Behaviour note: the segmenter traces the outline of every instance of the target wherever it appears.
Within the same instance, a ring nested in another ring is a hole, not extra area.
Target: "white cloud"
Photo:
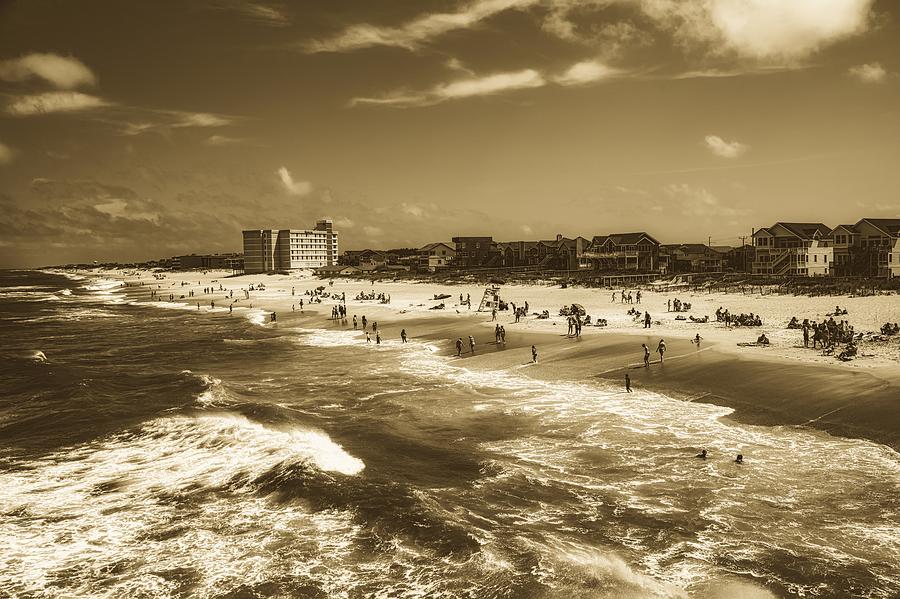
[[[27,116],[52,113],[81,111],[99,108],[112,105],[102,98],[78,92],[65,92],[59,91],[32,95],[16,96],[7,106],[7,112],[15,116]]]
[[[8,164],[12,162],[14,154],[12,149],[1,142],[0,143],[0,165]]]
[[[568,68],[563,74],[554,78],[555,82],[561,85],[577,85],[589,83],[613,77],[620,72],[616,69],[611,68],[595,60],[586,60],[577,63]]]
[[[547,83],[540,73],[532,69],[526,69],[517,72],[501,73],[479,77],[473,77],[440,84],[426,91],[411,93],[398,92],[375,98],[358,97],[352,100],[350,105],[365,104],[376,104],[402,106],[424,106],[436,104],[449,100],[494,94],[506,91],[540,87]]]
[[[532,235],[534,233],[533,232],[532,228],[528,225],[521,225],[521,230],[524,234],[528,235]]]
[[[204,141],[204,145],[215,146],[225,146],[239,144],[243,142],[243,139],[230,137],[221,135],[213,135],[209,137]]]
[[[340,228],[352,228],[356,225],[351,219],[344,217],[339,217],[333,220],[335,227]]]
[[[240,13],[249,18],[271,26],[285,26],[290,24],[290,19],[287,14],[280,9],[274,6],[258,2],[252,2],[244,0],[235,0],[237,1],[220,6],[220,8],[226,8]]]
[[[457,12],[424,14],[396,27],[381,26],[364,23],[351,26],[333,38],[322,40],[314,40],[304,45],[309,52],[343,52],[377,46],[389,46],[410,49],[415,49],[423,42],[455,30],[472,28],[482,21],[507,10],[522,8],[538,4],[539,0],[477,0]]]
[[[383,230],[381,228],[374,226],[367,225],[363,227],[363,232],[369,237],[377,237],[383,234]]]
[[[176,118],[175,122],[170,126],[177,127],[219,127],[231,124],[233,119],[225,116],[207,113],[173,111],[172,113]]]
[[[747,214],[747,210],[734,208],[722,204],[717,196],[704,188],[696,188],[686,184],[670,184],[663,188],[664,193],[675,202],[685,216],[709,218],[716,217],[732,217]]]
[[[22,81],[35,77],[43,79],[58,88],[65,89],[70,89],[84,85],[96,85],[96,77],[92,71],[80,61],[73,57],[64,57],[50,53],[33,53],[18,58],[0,61],[0,79],[7,81]]]
[[[312,190],[312,184],[305,181],[295,181],[287,168],[283,166],[278,169],[277,173],[284,187],[289,194],[299,196],[303,196],[309,194]]]
[[[737,141],[727,141],[716,135],[707,135],[704,139],[707,148],[715,155],[726,158],[735,158],[743,154],[748,149],[747,145]]]
[[[850,67],[849,74],[861,81],[865,83],[881,83],[887,78],[887,71],[877,62]]]
[[[790,62],[805,58],[827,45],[865,31],[869,26],[869,15],[875,0],[639,0],[640,9],[661,29],[672,31],[678,41],[685,46],[704,46],[714,54],[734,53],[741,57],[778,62]]]
[[[420,205],[410,204],[403,202],[405,203],[401,203],[401,211],[410,216],[417,219],[422,219],[425,214],[424,210]]]
[[[155,223],[159,222],[160,214],[153,212],[141,211],[140,207],[130,205],[126,200],[115,198],[108,198],[104,202],[93,205],[94,209],[115,219],[120,219],[138,221],[145,221]]]

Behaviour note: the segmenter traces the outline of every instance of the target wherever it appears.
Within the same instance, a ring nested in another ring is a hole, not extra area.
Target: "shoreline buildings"
[[[247,274],[273,272],[281,272],[301,269],[318,268],[337,264],[338,252],[338,232],[334,231],[332,220],[325,219],[317,221],[314,229],[283,229],[243,230],[244,270]]]

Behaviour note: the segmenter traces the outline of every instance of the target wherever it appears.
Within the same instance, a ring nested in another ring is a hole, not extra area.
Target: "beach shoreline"
[[[490,313],[477,312],[477,288],[439,287],[456,293],[445,301],[454,304],[450,309],[430,310],[433,286],[421,284],[411,289],[382,283],[374,289],[393,295],[389,304],[354,299],[359,290],[372,287],[365,282],[337,280],[333,284],[314,278],[244,276],[226,278],[220,273],[168,273],[173,277],[157,281],[147,272],[118,273],[83,271],[79,275],[123,281],[128,297],[150,305],[149,292],[154,285],[159,295],[176,294],[174,301],[165,306],[191,309],[198,303],[203,314],[228,314],[229,299],[220,291],[181,299],[188,290],[246,288],[253,282],[264,281],[266,291],[252,291],[250,299],[235,302],[236,315],[251,316],[257,324],[280,326],[298,325],[320,329],[352,330],[352,314],[378,322],[383,338],[395,340],[404,328],[411,339],[429,343],[455,365],[478,370],[510,371],[544,381],[620,386],[624,394],[624,374],[628,372],[638,402],[642,392],[658,393],[682,400],[712,404],[732,409],[727,418],[741,423],[764,426],[802,426],[845,437],[865,439],[900,450],[900,415],[896,398],[900,397],[900,366],[890,354],[858,365],[815,359],[801,359],[777,348],[738,348],[733,339],[742,335],[755,338],[756,328],[730,330],[699,324],[695,328],[668,326],[675,315],[663,313],[664,324],[655,324],[648,331],[621,319],[605,327],[587,327],[580,338],[566,336],[566,324],[543,302],[532,301],[532,311],[547,309],[554,317],[541,321],[530,317],[523,323],[512,323],[510,312],[499,312],[497,323],[492,322]],[[311,305],[305,291],[324,286],[326,292],[347,293],[348,324],[328,318],[335,298]],[[669,345],[664,365],[653,352],[651,367],[643,367],[641,342],[655,352],[660,337]],[[503,290],[511,295],[539,296],[544,288],[519,286]],[[506,327],[506,344],[494,344],[493,326],[498,323]],[[459,292],[471,295],[472,309],[457,305]],[[465,354],[457,360],[454,339],[463,338]],[[468,335],[476,339],[475,356],[468,352]],[[537,346],[538,364],[531,364],[531,345]],[[699,349],[692,341],[696,330],[703,334]],[[643,306],[659,305],[659,298],[651,297]],[[612,311],[635,307],[610,303]],[[267,314],[277,313],[277,321],[269,323]],[[815,298],[828,303],[846,298]],[[590,290],[600,298],[609,291]],[[365,343],[360,323],[359,341]],[[784,336],[776,336],[775,343],[784,342]],[[592,315],[600,308],[587,306]]]

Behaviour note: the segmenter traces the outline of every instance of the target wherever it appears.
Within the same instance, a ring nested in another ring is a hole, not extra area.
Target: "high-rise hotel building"
[[[333,225],[332,220],[318,220],[314,229],[310,230],[287,229],[283,230],[243,230],[244,266],[245,272],[249,274],[256,273],[287,271],[298,269],[316,268],[336,264],[338,255],[338,233],[332,229]]]

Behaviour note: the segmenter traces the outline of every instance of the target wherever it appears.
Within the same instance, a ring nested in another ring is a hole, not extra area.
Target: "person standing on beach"
[[[664,354],[666,350],[666,345],[663,339],[661,339],[658,345],[657,350],[660,356],[660,362],[662,365],[664,357]]]
[[[376,331],[376,345],[380,345],[381,344],[381,340],[380,333],[377,333]]]
[[[495,343],[499,344],[500,342],[500,326],[498,323],[495,327]]]
[[[505,344],[505,327],[501,325],[500,328],[500,337],[501,343]]]
[[[457,353],[457,357],[461,357],[461,353],[463,346],[463,342],[461,337],[457,339],[456,344]]]
[[[497,311],[495,307],[493,310],[492,308],[492,321],[496,321],[497,317]]]
[[[636,293],[636,304],[640,304],[641,302],[642,294],[641,290],[637,290]]]
[[[699,349],[702,338],[699,334],[700,333],[697,333],[691,343],[695,343],[698,349]]]
[[[671,310],[671,299],[667,300],[667,312],[670,312]]]
[[[809,326],[808,326],[805,321],[803,327],[802,333],[803,331],[803,340],[804,348],[808,348],[809,344]]]
[[[649,367],[650,359],[650,351],[646,344],[642,344],[642,347],[644,351],[644,365],[645,367]]]
[[[627,394],[632,392],[631,386],[631,382],[629,374],[625,373],[625,386]]]
[[[402,342],[403,343],[407,343],[407,334],[404,327],[404,329],[402,329],[400,334]]]
[[[363,315],[362,318],[362,322],[363,330],[366,330],[367,328],[367,319],[365,315]]]
[[[612,293],[611,299],[611,303],[615,303],[616,299],[616,293],[614,290]]]
[[[354,330],[357,330],[358,326],[357,316],[355,315],[353,315],[353,324]]]
[[[651,328],[651,317],[648,312],[645,311],[644,318],[644,328]]]
[[[475,342],[474,338],[471,334],[468,338],[469,342],[470,348],[471,353],[474,355],[475,349]]]
[[[537,355],[538,357],[537,351],[535,345],[532,345],[531,347],[532,359],[532,363],[536,363],[537,361]]]

